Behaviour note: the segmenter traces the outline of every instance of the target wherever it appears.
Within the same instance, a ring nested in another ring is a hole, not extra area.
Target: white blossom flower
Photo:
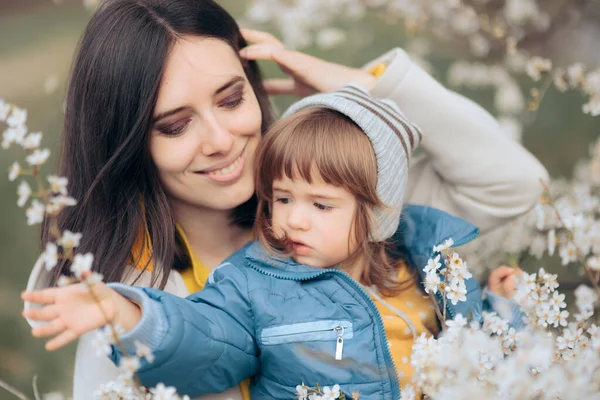
[[[53,175],[49,175],[47,179],[50,184],[51,191],[56,194],[61,194],[66,196],[68,194],[67,190],[68,180],[66,177],[61,177]]]
[[[18,126],[16,127],[10,127],[3,132],[3,139],[1,145],[3,149],[8,149],[12,143],[21,144],[23,141],[27,133],[26,127],[22,126]]]
[[[50,155],[50,150],[48,149],[35,149],[31,154],[26,157],[26,161],[31,165],[34,166],[38,166],[44,164],[47,160]]]
[[[445,323],[449,328],[452,328],[457,329],[466,326],[468,321],[461,315],[463,314],[457,314],[453,320],[446,320]]]
[[[552,293],[554,294],[550,300],[550,303],[555,307],[557,311],[561,308],[565,308],[566,307],[566,303],[564,302],[565,296],[564,294],[560,294],[560,293],[556,291]]]
[[[414,386],[409,384],[409,385],[404,386],[401,391],[400,398],[400,400],[414,400],[416,399],[416,395],[415,391]]]
[[[432,292],[433,293],[437,293],[440,283],[441,283],[439,275],[435,272],[431,271],[430,272],[426,274],[426,278],[424,284],[424,289],[426,293]]]
[[[11,166],[9,172],[9,181],[14,181],[19,176],[21,172],[21,168],[18,162],[14,162]]]
[[[50,271],[57,265],[58,259],[58,251],[57,253],[58,248],[55,244],[51,242],[47,242],[45,250],[42,255],[43,260],[46,270]]]
[[[454,242],[452,238],[449,238],[442,243],[438,245],[433,247],[433,252],[441,252],[453,246],[454,244]]]
[[[42,137],[42,133],[41,132],[38,132],[34,133],[30,133],[23,139],[22,144],[23,148],[28,150],[32,150],[38,148],[40,145]]]
[[[569,87],[569,86],[565,78],[566,71],[565,70],[561,68],[557,68],[553,73],[553,82],[555,87],[561,92],[565,92]]]
[[[585,78],[584,71],[585,73],[585,66],[580,63],[575,63],[567,68],[566,75],[568,79],[570,85],[574,88],[579,87],[583,87],[584,82]]]
[[[69,196],[59,195],[50,198],[49,203],[47,206],[47,213],[52,215],[56,215],[64,208],[69,206],[73,206],[77,204],[76,200]]]
[[[440,257],[442,257],[438,254],[434,259],[429,259],[427,264],[424,268],[424,271],[427,275],[430,271],[437,272],[440,267],[441,269]]]
[[[583,105],[582,107],[582,111],[586,114],[588,114],[594,117],[599,116],[600,114],[600,94],[596,95],[594,95],[589,98],[588,102]]]
[[[155,358],[151,348],[136,340],[134,343],[136,350],[136,356],[138,356],[141,360],[141,358],[145,358],[149,363],[153,362]]]
[[[110,327],[106,326],[97,330],[95,335],[92,341],[92,345],[96,351],[96,355],[100,357],[104,357],[109,356],[112,352],[112,346],[114,343],[114,339]]]
[[[151,393],[154,395],[153,400],[179,400],[176,392],[176,388],[171,386],[167,387],[163,383],[159,383],[155,388],[151,389]]]
[[[595,304],[598,300],[598,296],[596,292],[591,288],[585,285],[581,285],[576,288],[574,292],[576,300],[576,306],[580,311],[584,311],[593,310]]]
[[[322,389],[323,394],[322,397],[323,400],[332,400],[337,399],[340,395],[340,386],[336,383],[333,387],[325,386]]]
[[[594,271],[600,271],[600,256],[592,256],[587,259],[587,264],[590,269]]]
[[[572,242],[568,242],[568,243],[560,248],[559,253],[561,260],[562,265],[566,265],[577,260],[578,256],[578,252],[576,247]]]
[[[82,235],[81,233],[74,233],[68,230],[64,230],[62,236],[58,241],[58,244],[62,246],[64,248],[74,248],[79,246]]]
[[[137,357],[122,357],[120,361],[119,368],[125,375],[130,377],[134,375],[136,371],[140,368],[140,359]]]
[[[81,254],[76,254],[74,257],[73,262],[71,266],[71,270],[77,278],[81,278],[84,273],[92,271],[91,270],[93,262],[93,258],[94,258],[92,253],[87,253],[83,255]]]
[[[6,120],[7,125],[14,128],[24,126],[27,120],[27,110],[12,106],[12,112],[8,118]]]
[[[466,301],[466,288],[463,283],[462,285],[459,284],[446,286],[446,298],[451,301],[452,304],[455,305],[460,301]]]
[[[7,118],[11,108],[11,105],[7,103],[1,98],[0,99],[0,121],[4,122]]]
[[[57,285],[58,287],[62,287],[67,286],[73,283],[73,279],[72,278],[61,275],[58,280],[57,283]]]
[[[34,225],[43,222],[45,209],[43,204],[37,199],[33,199],[30,206],[26,211],[26,215],[28,220],[27,223],[29,225]]]
[[[22,207],[25,205],[29,198],[32,193],[31,187],[30,186],[27,181],[22,181],[19,185],[17,190],[18,198],[17,203],[18,207]]]
[[[308,390],[303,384],[301,385],[297,385],[296,388],[296,396],[297,396],[299,400],[307,400],[308,394]]]
[[[552,68],[552,62],[548,59],[543,58],[539,57],[534,57],[526,64],[526,73],[535,81],[539,81],[543,72],[549,72]]]

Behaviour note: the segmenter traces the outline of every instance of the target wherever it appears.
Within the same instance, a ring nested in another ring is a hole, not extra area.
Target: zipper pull
[[[343,339],[344,327],[339,326],[335,328],[334,329],[337,334],[336,349],[335,359],[338,360],[342,360],[343,345],[344,341]]]

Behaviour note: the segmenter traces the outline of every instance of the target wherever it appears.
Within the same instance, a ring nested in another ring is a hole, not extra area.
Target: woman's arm
[[[527,211],[535,204],[542,192],[541,180],[548,180],[548,173],[538,160],[522,146],[504,135],[496,120],[482,108],[468,99],[445,88],[412,61],[402,49],[394,49],[366,66],[366,68],[382,63],[386,65],[386,70],[379,78],[371,90],[375,97],[393,99],[408,119],[420,127],[424,136],[421,146],[425,153],[415,158],[409,174],[409,183],[407,191],[407,202],[432,206],[463,218],[479,227],[482,232],[488,231]]]
[[[534,156],[518,143],[506,137],[495,119],[481,107],[468,99],[445,88],[412,61],[402,49],[395,49],[370,63],[362,70],[327,62],[296,51],[286,50],[278,40],[268,33],[244,30],[244,37],[253,44],[240,52],[243,58],[258,60],[270,60],[278,63],[282,70],[290,75],[290,79],[266,80],[265,85],[270,94],[292,94],[302,96],[317,91],[335,90],[351,82],[356,82],[370,89],[376,98],[389,98],[396,102],[407,118],[421,128],[424,137],[421,146],[425,153],[414,158],[409,175],[406,202],[431,206],[463,218],[477,226],[484,233],[529,210],[536,202],[542,192],[541,180],[548,180],[547,171]],[[379,63],[386,66],[384,73],[376,79],[366,71]]]

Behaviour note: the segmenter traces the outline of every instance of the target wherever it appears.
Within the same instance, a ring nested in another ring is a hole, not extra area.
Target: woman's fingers
[[[64,346],[73,341],[80,336],[70,330],[66,330],[56,337],[47,342],[45,346],[46,350],[51,351],[58,349]]]
[[[65,331],[66,327],[64,323],[61,319],[57,318],[48,323],[36,328],[32,329],[32,335],[35,337],[41,337],[52,336],[61,333]]]
[[[30,292],[26,291],[21,293],[21,298],[25,301],[42,304],[50,304],[55,302],[57,288],[50,288],[39,291],[34,291]]]
[[[273,35],[267,32],[249,29],[241,29],[242,36],[247,42],[256,43],[263,43],[277,45],[280,47],[283,47],[283,43]]]
[[[47,321],[55,319],[59,316],[59,312],[56,306],[51,305],[40,308],[33,309],[23,310],[22,315],[26,318],[38,321]]]
[[[276,45],[270,44],[255,44],[246,47],[240,50],[240,56],[248,60],[274,60],[273,55],[278,52],[285,51],[283,48]]]

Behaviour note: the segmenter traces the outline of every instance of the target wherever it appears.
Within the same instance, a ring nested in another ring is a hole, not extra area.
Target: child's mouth
[[[299,242],[294,242],[294,240],[291,244],[294,252],[298,255],[306,255],[310,254],[311,250],[311,248],[303,243]]]

